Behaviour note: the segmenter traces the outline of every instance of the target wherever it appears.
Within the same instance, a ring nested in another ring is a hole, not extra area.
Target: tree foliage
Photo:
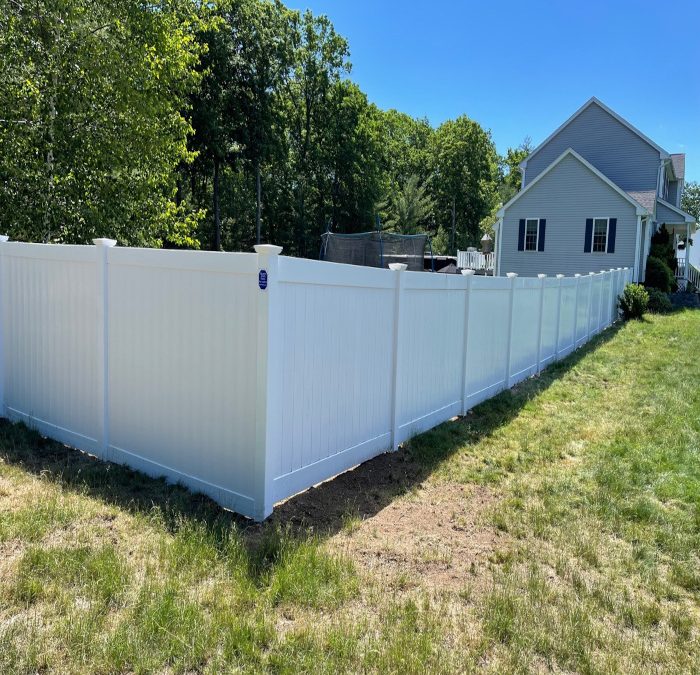
[[[37,0],[30,3],[17,0],[0,0],[0,118],[0,216],[13,238],[44,241],[85,242],[96,236],[112,236],[124,243],[157,246],[167,242],[180,245],[197,245],[189,235],[199,213],[184,204],[174,204],[175,168],[190,157],[186,139],[190,126],[184,112],[186,96],[197,86],[196,66],[201,47],[193,37],[198,18],[188,2],[141,2],[137,0]]]
[[[700,222],[700,183],[691,181],[685,185],[681,199],[681,208],[687,213],[695,217],[696,221]]]
[[[519,164],[527,143],[499,159],[489,132],[465,115],[434,128],[427,120],[375,107],[350,77],[349,45],[326,17],[288,9],[278,0],[161,0],[147,4],[136,0],[35,0],[0,0],[0,216],[14,239],[85,243],[95,236],[110,236],[130,245],[202,247],[246,251],[259,239],[283,245],[287,254],[316,257],[323,231],[357,232],[374,228],[379,204],[387,224],[398,232],[431,232],[443,253],[478,242],[482,230],[500,203],[519,186]]]

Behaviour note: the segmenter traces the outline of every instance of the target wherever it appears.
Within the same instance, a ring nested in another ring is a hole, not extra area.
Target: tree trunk
[[[261,175],[260,162],[258,158],[256,162],[255,170],[256,174],[256,243],[261,244]]]
[[[215,156],[214,161],[213,188],[213,206],[215,231],[214,244],[213,249],[217,251],[221,251],[221,230],[219,196],[219,159]]]

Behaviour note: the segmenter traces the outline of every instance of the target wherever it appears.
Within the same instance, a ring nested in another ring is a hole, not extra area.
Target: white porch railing
[[[484,270],[491,271],[494,269],[494,253],[484,253],[477,251],[458,251],[458,258],[457,262],[459,268],[464,269]]]
[[[688,266],[687,277],[687,281],[693,285],[696,290],[700,290],[700,270],[689,263]]]

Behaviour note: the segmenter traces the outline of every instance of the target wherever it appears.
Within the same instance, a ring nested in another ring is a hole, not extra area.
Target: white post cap
[[[108,247],[113,247],[117,244],[116,240],[105,238],[97,238],[92,240],[95,246]]]
[[[254,246],[255,252],[259,254],[275,255],[279,255],[282,251],[283,247],[275,245],[269,244],[258,244]]]
[[[0,243],[3,243],[9,241],[9,236],[7,235],[0,235]]]
[[[513,272],[509,272],[505,274],[507,277],[512,279],[517,277],[518,275],[518,273]]]
[[[579,273],[577,273],[573,276],[576,277],[581,277],[581,274]]]
[[[406,263],[389,263],[389,269],[390,269],[394,271],[404,271],[408,268]]]
[[[462,275],[468,276],[475,275],[475,270],[471,269],[462,269],[461,272]]]
[[[565,277],[565,275],[563,274],[557,274],[556,277],[557,279],[561,279]]]
[[[539,274],[537,275],[539,279],[543,279],[547,277],[547,274]]]
[[[596,273],[591,271],[590,273],[589,271],[589,275],[595,275]]]

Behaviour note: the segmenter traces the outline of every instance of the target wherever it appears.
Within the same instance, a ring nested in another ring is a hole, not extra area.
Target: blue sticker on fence
[[[258,280],[260,290],[265,290],[267,287],[268,280],[268,276],[266,270],[265,271],[264,269],[259,271],[259,276]]]

